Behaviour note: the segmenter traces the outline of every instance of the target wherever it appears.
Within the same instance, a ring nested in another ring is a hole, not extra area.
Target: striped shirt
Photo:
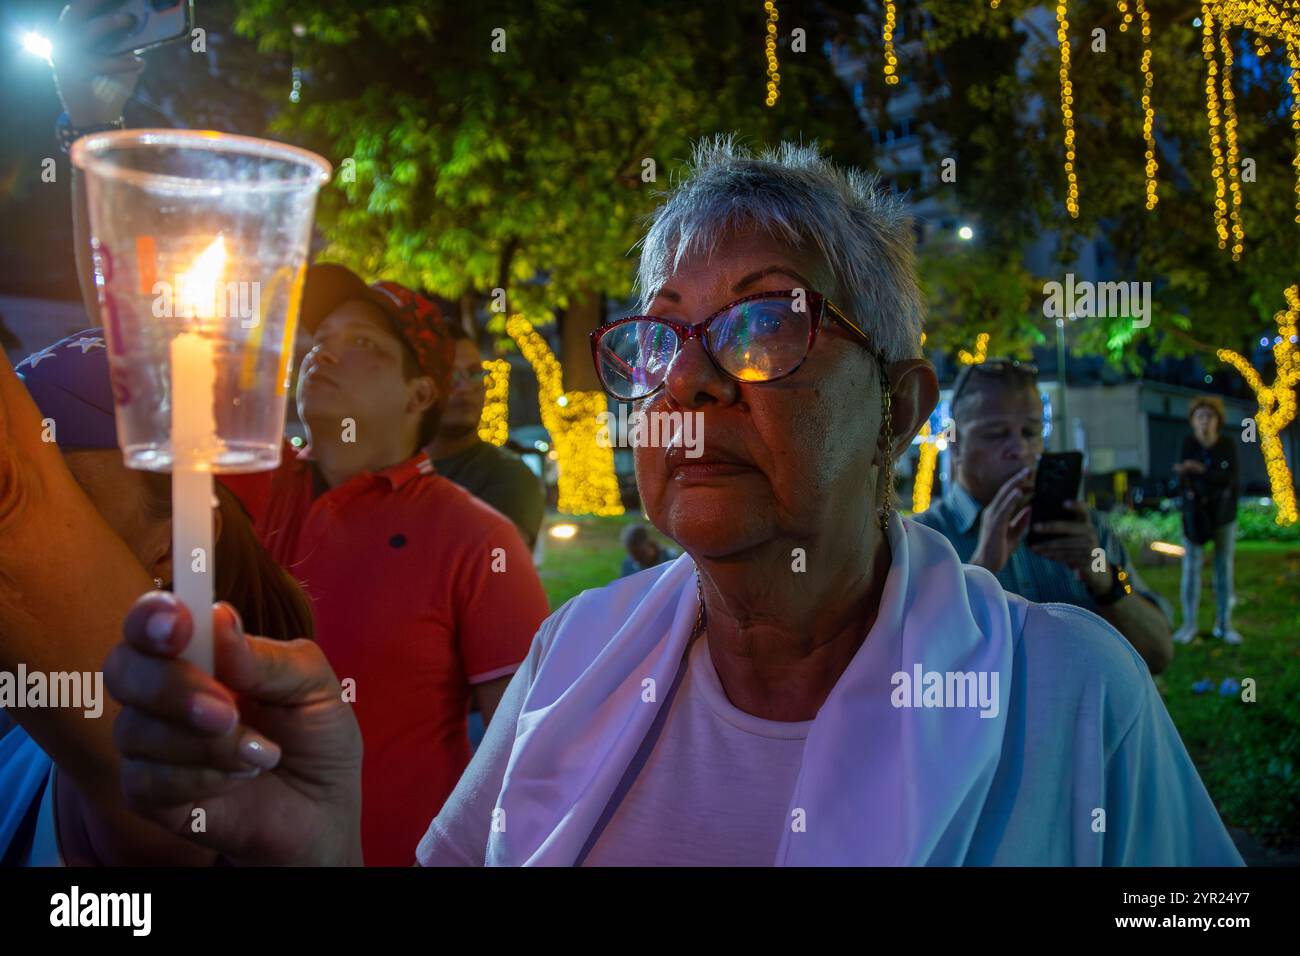
[[[1099,607],[1089,591],[1066,564],[1043,557],[1030,550],[1026,535],[996,577],[1006,591],[1017,594],[1037,603],[1067,603],[1099,614]],[[947,537],[963,563],[969,563],[979,540],[979,522],[983,508],[960,483],[955,482],[952,491],[925,512],[915,515],[914,520],[938,531]],[[1155,604],[1172,624],[1172,610],[1169,604],[1143,582],[1120,539],[1097,510],[1090,507],[1088,512],[1109,565],[1123,567],[1135,592]]]

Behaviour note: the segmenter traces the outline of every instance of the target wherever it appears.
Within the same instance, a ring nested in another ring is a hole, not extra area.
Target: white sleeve
[[[1103,865],[1142,866],[1243,866],[1243,861],[1224,825],[1153,683],[1149,684],[1137,716],[1106,764],[1107,805],[1110,809]]]

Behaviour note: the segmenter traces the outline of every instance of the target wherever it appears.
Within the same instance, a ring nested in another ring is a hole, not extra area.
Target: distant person
[[[1231,627],[1231,613],[1234,600],[1233,569],[1239,472],[1234,442],[1221,434],[1225,413],[1222,401],[1216,397],[1203,397],[1193,401],[1189,414],[1193,432],[1184,439],[1180,461],[1173,466],[1181,481],[1183,508],[1184,552],[1182,564],[1181,595],[1183,622],[1172,638],[1179,643],[1189,643],[1196,634],[1205,544],[1214,543],[1214,587],[1216,599],[1216,622],[1212,635],[1234,645],[1242,643],[1242,636]]]
[[[1039,530],[1059,536],[1030,547],[1026,542],[1037,461],[1043,451],[1043,412],[1037,384],[1037,369],[1029,364],[999,359],[964,368],[954,386],[951,408],[956,431],[953,453],[957,479],[950,494],[914,519],[946,535],[963,562],[989,569],[1006,590],[1040,603],[1066,603],[1098,613],[1128,639],[1154,674],[1163,671],[1172,660],[1171,624],[1160,598],[1144,585],[1118,536],[1096,510],[1079,501],[1065,503],[1076,519],[1044,523]],[[1104,570],[1095,570],[1094,549],[1105,551]]]
[[[544,514],[544,501],[540,480],[518,455],[482,440],[478,434],[486,393],[486,373],[478,346],[464,330],[452,323],[447,325],[455,344],[455,360],[452,375],[452,389],[442,413],[436,436],[426,449],[437,471],[512,520],[530,548],[534,548]]]
[[[621,533],[620,540],[627,553],[622,564],[620,576],[626,577],[648,568],[673,560],[680,556],[680,551],[659,543],[651,537],[646,527],[638,522],[625,526]]]

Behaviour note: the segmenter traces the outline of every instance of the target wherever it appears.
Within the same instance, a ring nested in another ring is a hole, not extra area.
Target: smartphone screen
[[[1075,514],[1064,508],[1064,501],[1077,499],[1082,475],[1082,453],[1077,451],[1045,453],[1040,457],[1036,474],[1032,508],[1031,523],[1061,520],[1075,520]],[[1036,533],[1031,530],[1027,539],[1030,545],[1055,537],[1055,535]]]

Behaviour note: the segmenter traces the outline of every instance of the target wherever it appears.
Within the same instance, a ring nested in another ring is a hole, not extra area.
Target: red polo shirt
[[[417,844],[471,758],[466,725],[472,686],[514,673],[549,607],[529,552],[511,521],[437,473],[424,453],[378,473],[365,472],[335,488],[315,494],[312,462],[288,449],[277,472],[238,477],[228,482],[253,513],[258,534],[274,558],[301,582],[313,602],[317,640],[339,679],[355,681],[354,708],[364,740],[362,838],[366,865],[411,865]]]

